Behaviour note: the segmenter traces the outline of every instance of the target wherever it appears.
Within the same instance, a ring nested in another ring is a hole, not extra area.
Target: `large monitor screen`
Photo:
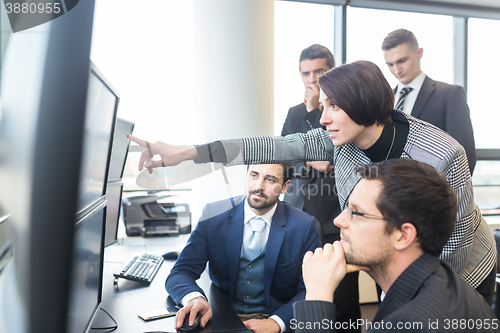
[[[68,333],[81,333],[86,332],[92,321],[100,303],[102,279],[103,241],[103,230],[106,208],[106,204],[103,199],[96,207],[78,220],[75,226],[73,257],[70,291],[70,299],[68,313]]]
[[[4,213],[9,213],[8,223],[12,236],[12,257],[0,274],[0,332],[66,332],[70,275],[71,271],[74,226],[79,184],[90,64],[89,60],[95,0],[82,1],[59,17],[24,32],[14,33],[10,36],[1,72],[0,159],[0,205]]]
[[[113,133],[119,99],[118,95],[114,89],[94,65],[92,64],[89,80],[84,139],[81,168],[80,177],[80,184],[77,209],[80,211],[94,202],[105,193],[106,180]]]
[[[132,134],[134,127],[134,123],[117,117],[116,121],[112,149],[111,158],[109,170],[108,181],[120,181],[122,177],[130,145],[130,141],[127,137],[128,134]]]

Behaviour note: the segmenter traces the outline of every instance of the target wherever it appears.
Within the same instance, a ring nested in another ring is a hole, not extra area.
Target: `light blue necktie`
[[[245,236],[244,244],[244,256],[251,261],[257,257],[262,251],[262,239],[261,234],[265,227],[266,223],[261,217],[255,217],[249,221],[252,232]]]

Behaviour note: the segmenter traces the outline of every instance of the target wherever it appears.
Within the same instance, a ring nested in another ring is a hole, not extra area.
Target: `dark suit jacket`
[[[452,85],[433,80],[426,76],[411,113],[412,116],[430,123],[445,131],[460,143],[465,149],[468,160],[470,171],[472,175],[476,162],[476,157],[475,144],[469,108],[467,104],[465,91],[462,86]]]
[[[235,294],[240,254],[243,239],[244,197],[235,197],[236,206],[217,215],[213,211],[220,212],[220,206],[226,206],[229,199],[206,205],[199,223],[191,235],[186,246],[178,258],[166,282],[167,291],[177,304],[189,292],[197,291],[205,295],[203,291],[195,282],[204,270],[209,261],[209,274],[212,281],[222,292],[231,303]],[[304,299],[305,293],[301,270],[303,256],[308,251],[312,251],[321,246],[317,227],[317,223],[313,217],[285,203],[278,201],[278,206],[273,217],[266,247],[264,275],[263,279],[268,311],[270,315],[274,314],[280,317],[288,328],[293,314],[292,305],[295,301]]]
[[[319,220],[322,226],[322,235],[340,234],[340,229],[333,224],[333,220],[341,211],[336,193],[335,178],[334,171],[326,175],[312,168],[305,172],[303,161],[302,163],[295,163],[295,178],[292,178],[284,200],[299,209],[302,209],[315,217]],[[289,109],[281,134],[283,136],[295,133],[305,133],[311,129],[318,128],[323,128],[319,122],[322,114],[318,108],[308,113],[304,102]]]
[[[500,328],[500,323],[482,296],[469,286],[448,264],[429,254],[424,254],[405,270],[392,285],[372,321],[372,328],[367,332],[498,332]],[[296,333],[317,332],[318,330],[299,329],[300,323],[313,322],[321,322],[326,318],[335,321],[335,307],[333,303],[317,301],[301,301],[294,304],[294,313],[296,322],[292,321],[291,329],[297,325]],[[407,329],[397,329],[398,323],[408,324]],[[433,324],[437,322],[438,328],[434,328]],[[327,329],[326,331],[334,332],[334,329]],[[484,325],[489,322],[489,329]],[[463,329],[464,320],[467,326]]]

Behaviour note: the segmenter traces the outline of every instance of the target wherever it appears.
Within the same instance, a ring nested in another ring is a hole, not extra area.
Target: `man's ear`
[[[290,180],[287,180],[282,186],[281,194],[284,194],[286,191],[290,183]]]
[[[403,250],[407,248],[413,244],[416,240],[417,236],[417,232],[415,227],[413,224],[409,223],[403,223],[398,231],[394,231],[397,232],[397,237],[396,241],[394,245],[396,250]]]
[[[423,48],[418,48],[417,51],[418,59],[420,60],[422,58],[423,54]]]

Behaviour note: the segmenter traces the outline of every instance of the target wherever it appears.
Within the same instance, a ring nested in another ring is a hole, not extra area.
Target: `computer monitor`
[[[108,182],[106,193],[107,207],[106,221],[105,228],[105,246],[109,246],[117,241],[117,235],[119,224],[120,215],[122,211],[122,200],[123,182]]]
[[[121,180],[124,170],[130,144],[130,140],[128,140],[127,135],[133,133],[135,123],[117,117],[115,126],[109,170],[108,175],[108,180],[106,194],[106,199],[108,203],[107,208],[105,231],[105,246],[113,244],[117,239],[117,235],[122,204],[122,198],[123,184]]]
[[[106,203],[103,197],[94,204],[90,210],[79,216],[75,226],[70,294],[70,298],[68,312],[68,326],[67,333],[79,333],[88,332],[101,302],[103,263],[103,253],[104,249],[103,237],[104,223],[106,211]]]
[[[116,91],[104,76],[93,63],[91,63],[85,123],[85,130],[83,151],[80,178],[78,209],[83,210],[105,194],[111,151],[114,132],[117,108],[118,108],[119,97]]]
[[[113,143],[111,156],[111,160],[109,169],[108,182],[117,181],[121,181],[123,174],[128,153],[130,144],[130,141],[127,137],[128,134],[132,134],[134,127],[134,123],[124,119],[118,118],[116,120]]]
[[[24,33],[15,33],[10,36],[1,72],[0,161],[0,205],[4,211],[10,213],[9,222],[12,232],[13,256],[0,274],[0,298],[3,304],[0,308],[0,332],[34,333],[39,332],[65,333],[67,329],[68,310],[74,229],[77,207],[87,94],[89,80],[91,39],[95,0],[81,1],[71,10],[56,19],[35,27]]]
[[[81,164],[80,183],[76,220],[74,232],[72,271],[70,282],[68,317],[68,333],[84,333],[89,331],[100,305],[104,249],[106,213],[107,209],[106,190],[107,178],[109,170],[118,102],[119,98],[116,92],[108,81],[91,61],[88,89],[85,128],[83,139],[83,151]]]

